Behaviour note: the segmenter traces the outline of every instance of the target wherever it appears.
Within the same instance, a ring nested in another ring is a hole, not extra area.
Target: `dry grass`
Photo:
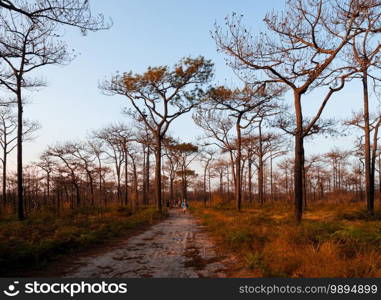
[[[231,251],[239,260],[243,267],[243,271],[232,276],[240,276],[244,274],[255,277],[381,277],[381,212],[377,212],[374,216],[368,216],[363,208],[365,204],[321,204],[309,208],[301,225],[295,224],[293,220],[293,210],[291,206],[275,204],[262,207],[245,208],[242,212],[236,212],[233,208],[226,205],[207,209],[196,206],[192,211],[197,215],[223,247],[225,251]]]
[[[154,207],[145,207],[133,212],[132,210],[126,207],[110,207],[108,208],[85,208],[63,212],[59,217],[49,213],[41,213],[21,222],[12,218],[0,220],[0,276],[15,268],[28,266],[29,269],[42,267],[54,257],[65,254],[88,248],[109,238],[123,234],[128,230],[142,225],[149,224],[166,216],[165,213],[159,214]]]

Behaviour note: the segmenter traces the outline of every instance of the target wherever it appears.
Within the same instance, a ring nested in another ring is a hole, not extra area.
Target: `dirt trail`
[[[192,277],[225,277],[225,267],[216,253],[214,243],[203,230],[202,226],[198,224],[193,216],[188,213],[184,214],[178,209],[172,209],[169,213],[169,217],[165,220],[153,226],[146,231],[121,242],[118,247],[105,253],[79,258],[67,272],[65,277],[82,277],[86,278],[95,277],[109,278],[114,277],[134,278],[143,277],[187,278]]]

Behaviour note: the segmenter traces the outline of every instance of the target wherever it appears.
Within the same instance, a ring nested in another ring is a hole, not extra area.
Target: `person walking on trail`
[[[186,199],[184,199],[181,204],[182,210],[183,208],[183,213],[185,213],[188,207],[188,204]]]

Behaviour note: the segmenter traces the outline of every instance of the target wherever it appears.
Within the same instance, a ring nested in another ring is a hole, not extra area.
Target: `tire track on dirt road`
[[[111,278],[115,277],[132,278],[152,277],[157,278],[186,278],[209,277],[225,277],[225,266],[216,252],[214,243],[193,216],[188,213],[183,213],[178,209],[171,209],[169,213],[169,217],[163,221],[153,226],[146,231],[121,242],[118,247],[105,253],[79,258],[73,262],[73,266],[69,268],[64,277],[101,278]]]

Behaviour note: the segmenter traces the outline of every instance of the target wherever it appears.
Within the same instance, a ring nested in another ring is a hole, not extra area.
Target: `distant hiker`
[[[182,210],[183,208],[183,213],[185,213],[188,207],[188,204],[186,199],[184,199],[181,204]]]

